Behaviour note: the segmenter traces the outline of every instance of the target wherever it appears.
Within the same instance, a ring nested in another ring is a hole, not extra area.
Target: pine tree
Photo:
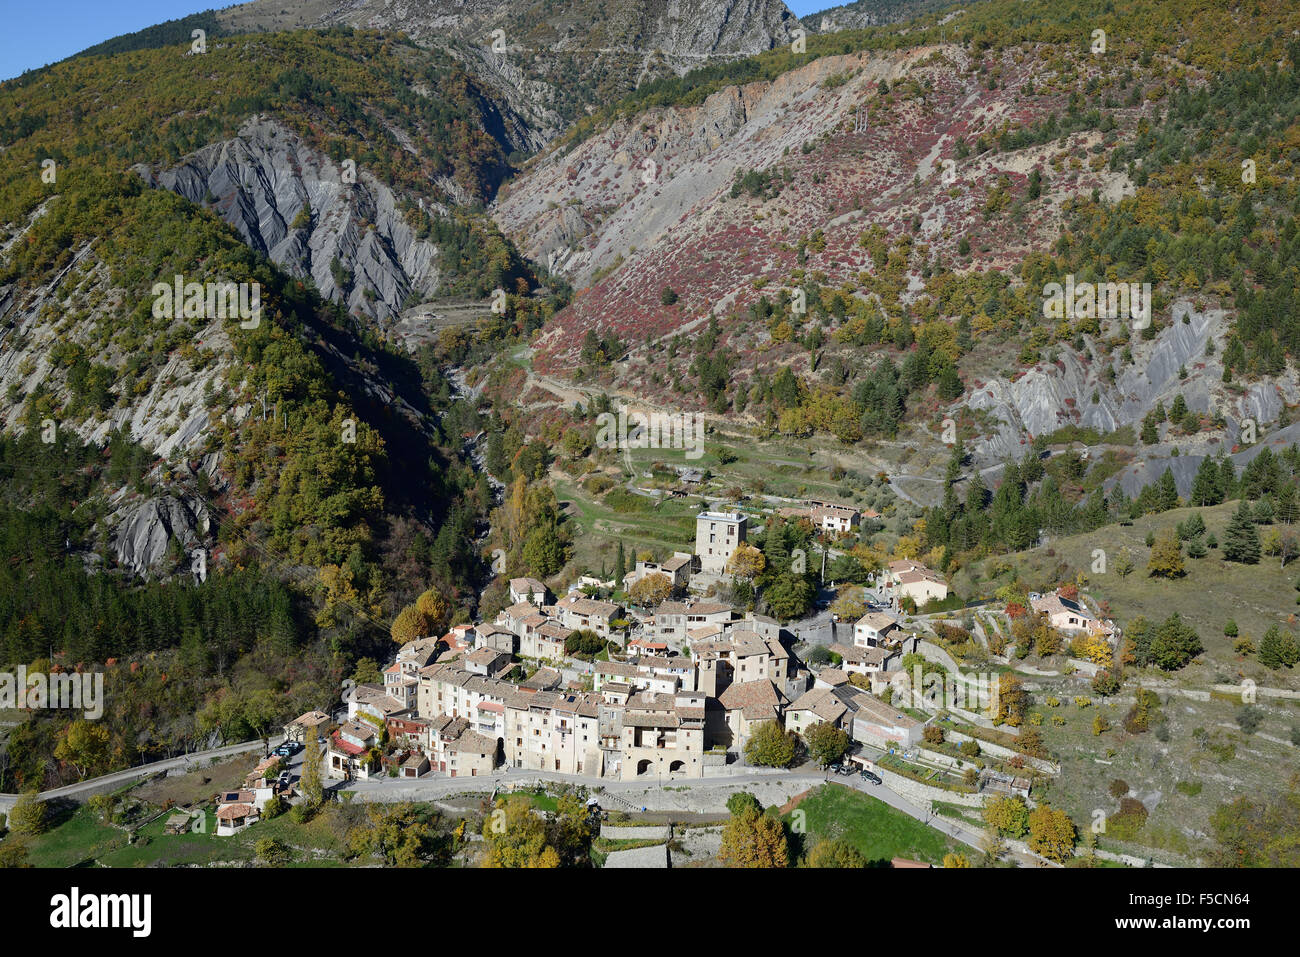
[[[1144,417],[1141,433],[1141,440],[1144,444],[1149,445],[1155,444],[1158,440],[1158,433],[1156,423],[1152,415],[1150,414]]]
[[[1231,459],[1224,456],[1219,459],[1219,468],[1220,476],[1218,485],[1221,495],[1220,501],[1226,501],[1234,497],[1237,491],[1237,483],[1235,467]]]
[[[1224,533],[1222,545],[1223,556],[1227,560],[1247,564],[1259,563],[1261,550],[1257,529],[1253,521],[1250,508],[1243,499]]]
[[[1192,627],[1182,620],[1178,612],[1175,612],[1160,625],[1151,641],[1150,652],[1152,663],[1167,671],[1176,670],[1183,667],[1204,650],[1198,635]]]
[[[958,436],[954,445],[951,457],[947,466],[946,477],[946,482],[949,484],[955,482],[960,475],[963,465],[965,457],[964,445],[960,436]]]
[[[1258,656],[1259,662],[1274,671],[1284,667],[1291,667],[1300,661],[1300,648],[1294,635],[1288,631],[1284,631],[1275,624],[1267,630],[1259,646]]]
[[[1157,490],[1158,511],[1167,511],[1177,507],[1179,502],[1176,483],[1170,468],[1166,468],[1159,480]]]
[[[1300,515],[1300,499],[1297,495],[1297,487],[1287,482],[1281,487],[1275,496],[1275,516],[1277,520],[1285,524],[1292,524]]]
[[[1202,460],[1194,479],[1188,503],[1195,506],[1209,506],[1219,504],[1222,500],[1222,490],[1220,486],[1221,477],[1218,468],[1213,459],[1208,456]]]

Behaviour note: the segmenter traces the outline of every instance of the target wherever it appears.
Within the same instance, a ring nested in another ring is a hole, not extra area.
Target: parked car
[[[827,769],[832,772],[838,774],[843,773],[844,767],[841,763],[835,762],[827,765]]]
[[[846,765],[841,765],[837,773],[844,775],[852,775],[855,769],[850,765],[844,764]]]
[[[860,777],[864,780],[869,782],[874,785],[879,785],[883,783],[882,779],[873,772],[865,769],[860,772]]]

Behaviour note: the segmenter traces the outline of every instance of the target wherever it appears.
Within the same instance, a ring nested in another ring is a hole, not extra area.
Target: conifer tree
[[[1259,562],[1261,549],[1257,530],[1247,503],[1243,499],[1225,531],[1222,546],[1223,555],[1226,560],[1247,564],[1255,564]]]

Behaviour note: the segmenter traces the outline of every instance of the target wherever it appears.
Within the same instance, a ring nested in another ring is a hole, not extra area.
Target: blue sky
[[[228,0],[0,0],[0,22],[5,26],[0,32],[0,79],[12,78],[24,71],[58,61],[107,39],[207,9],[228,6]],[[836,0],[786,0],[787,5],[800,17],[836,4]]]
[[[0,22],[5,26],[0,32],[0,78],[11,78],[30,68],[36,68],[57,61],[110,38],[203,10],[230,5],[222,0],[74,0],[0,0]]]
[[[850,0],[785,0],[786,4],[796,15],[800,17],[827,9],[832,6],[837,6]]]

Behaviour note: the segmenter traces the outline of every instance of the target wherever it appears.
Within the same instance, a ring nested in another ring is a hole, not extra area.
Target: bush
[[[254,849],[258,859],[265,864],[276,866],[286,864],[291,856],[289,848],[279,839],[269,838],[262,838],[255,842]]]
[[[1114,779],[1110,784],[1108,790],[1110,795],[1115,798],[1121,798],[1129,793],[1131,789],[1127,782],[1121,779]]]
[[[41,800],[36,792],[28,792],[19,797],[10,811],[8,823],[10,829],[15,835],[35,836],[44,832],[47,825],[47,804]]]
[[[1126,797],[1121,800],[1119,813],[1110,817],[1107,821],[1107,833],[1118,840],[1132,840],[1146,822],[1148,815],[1148,811],[1142,803],[1135,799]]]
[[[1096,673],[1091,684],[1093,692],[1102,697],[1108,697],[1117,694],[1121,686],[1121,680],[1118,674],[1109,668]]]
[[[1254,734],[1264,719],[1264,711],[1252,705],[1246,705],[1238,709],[1235,719],[1240,728],[1248,735]]]
[[[754,795],[745,791],[738,791],[730,796],[727,800],[726,805],[728,812],[734,817],[749,813],[762,813],[762,806]]]
[[[1131,734],[1137,734],[1145,732],[1151,727],[1153,719],[1159,716],[1159,707],[1160,701],[1158,695],[1147,689],[1139,689],[1136,696],[1136,701],[1125,717],[1123,722],[1125,730]]]

